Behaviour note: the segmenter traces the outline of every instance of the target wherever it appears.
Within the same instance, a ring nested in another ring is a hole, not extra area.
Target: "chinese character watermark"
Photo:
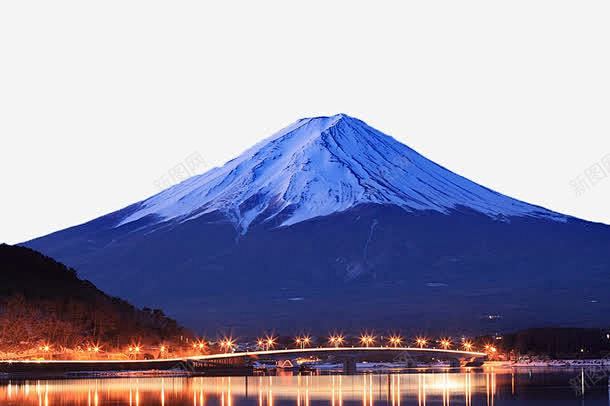
[[[200,171],[208,167],[207,163],[203,157],[199,152],[194,152],[183,160],[183,161],[171,168],[162,176],[155,181],[154,184],[159,190],[163,190],[169,187],[179,183],[198,173]]]
[[[601,182],[610,175],[610,154],[608,154],[599,161],[587,168],[580,174],[569,182],[570,186],[577,197],[582,196],[587,191]]]
[[[601,383],[610,377],[610,367],[607,363],[610,359],[609,357],[604,357],[599,365],[595,365],[582,369],[580,375],[569,380],[570,385],[575,392],[577,396],[584,396],[585,391]]]

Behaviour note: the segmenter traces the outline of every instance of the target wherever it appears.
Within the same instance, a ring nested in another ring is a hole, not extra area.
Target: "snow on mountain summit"
[[[367,203],[399,206],[409,212],[431,210],[447,214],[456,209],[468,208],[497,219],[506,219],[512,216],[527,216],[565,221],[565,216],[507,197],[468,180],[434,163],[403,144],[356,119],[343,114],[332,116],[301,119],[255,145],[225,165],[189,179],[137,204],[117,226],[150,216],[160,222],[169,220],[186,221],[214,211],[223,212],[243,234],[254,221],[265,221],[276,218],[285,226],[342,211]]]

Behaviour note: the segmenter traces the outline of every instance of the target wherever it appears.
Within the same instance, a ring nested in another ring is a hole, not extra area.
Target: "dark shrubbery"
[[[91,283],[78,278],[76,271],[54,260],[28,248],[3,244],[0,247],[0,348],[5,350],[42,341],[49,341],[58,346],[71,346],[78,345],[87,339],[115,346],[127,345],[130,340],[136,339],[157,342],[189,335],[176,321],[168,317],[159,309],[138,309],[124,300],[106,295]]]

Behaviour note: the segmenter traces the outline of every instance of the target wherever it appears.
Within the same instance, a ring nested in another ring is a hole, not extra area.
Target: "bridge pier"
[[[348,357],[343,359],[343,373],[346,374],[355,374],[357,371],[357,363],[355,358]]]
[[[484,363],[484,359],[478,358],[479,359],[474,359],[466,360],[463,364],[463,366],[468,367],[479,367],[483,365]]]
[[[461,367],[461,363],[459,359],[454,358],[450,358],[449,361],[451,367]]]

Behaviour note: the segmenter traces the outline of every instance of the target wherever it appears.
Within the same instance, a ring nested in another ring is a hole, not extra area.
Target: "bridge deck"
[[[416,357],[424,356],[457,360],[483,360],[487,357],[486,353],[428,348],[391,347],[315,347],[300,349],[285,349],[262,351],[226,353],[175,358],[148,360],[34,360],[0,361],[0,373],[17,374],[26,374],[63,373],[93,371],[133,371],[183,369],[187,369],[195,364],[207,365],[210,369],[215,365],[219,368],[232,366],[236,368],[247,365],[248,361],[260,359],[277,360],[319,356],[334,356],[341,359],[356,359],[365,360],[382,355],[389,356],[403,354]]]
[[[202,360],[207,360],[225,358],[243,357],[258,358],[268,356],[276,356],[289,355],[294,357],[305,356],[310,356],[320,354],[350,354],[348,353],[363,355],[367,353],[378,353],[382,352],[393,353],[410,353],[415,355],[442,356],[450,356],[453,358],[487,358],[487,353],[467,351],[438,349],[433,348],[395,347],[312,347],[301,349],[283,349],[263,351],[241,352],[197,356],[187,357],[187,359]]]

